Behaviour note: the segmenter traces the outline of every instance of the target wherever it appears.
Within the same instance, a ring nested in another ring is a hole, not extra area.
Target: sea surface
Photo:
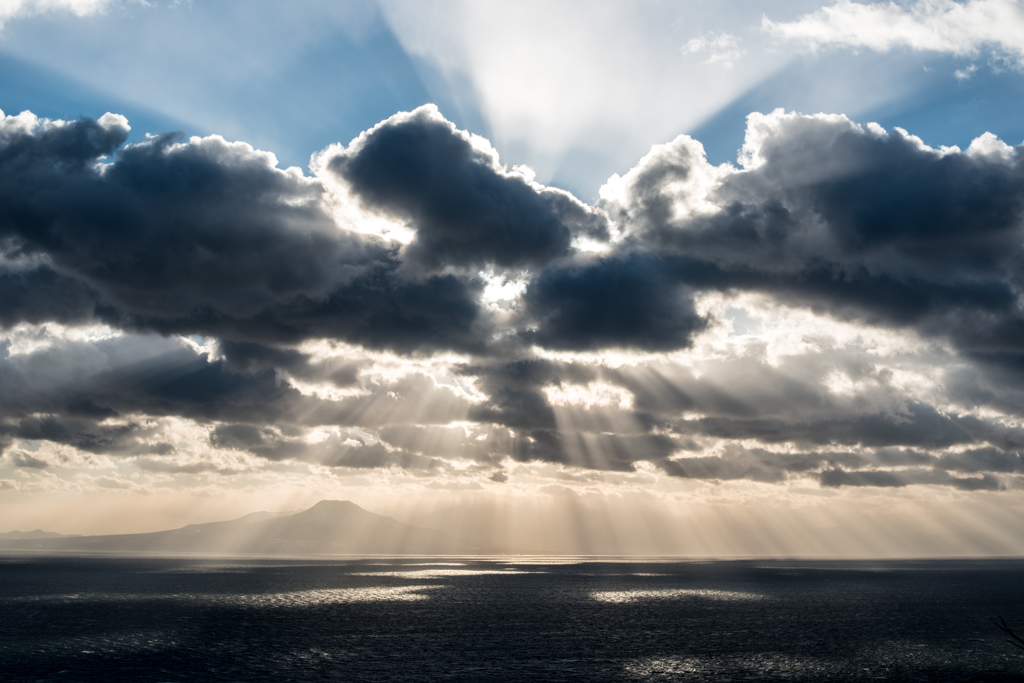
[[[988,618],[1001,615],[1024,636],[1024,561],[740,561],[600,560],[581,558],[226,559],[131,557],[48,557],[10,554],[0,557],[0,680],[5,681],[627,681],[1024,681],[1024,652],[1007,644]]]

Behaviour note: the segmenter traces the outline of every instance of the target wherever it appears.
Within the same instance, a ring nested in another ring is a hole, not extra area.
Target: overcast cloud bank
[[[1024,150],[983,135],[966,150],[929,147],[906,131],[858,124],[838,115],[752,114],[737,165],[711,166],[700,143],[686,136],[655,147],[628,173],[610,178],[594,207],[536,181],[528,168],[505,168],[488,141],[458,129],[429,106],[391,117],[352,141],[315,154],[309,176],[244,143],[161,134],[127,146],[128,121],[114,114],[68,122],[7,115],[0,124],[0,320],[6,333],[0,365],[0,444],[8,464],[30,472],[59,469],[93,456],[133,460],[142,471],[236,473],[279,462],[352,469],[399,468],[421,476],[467,477],[501,487],[517,462],[544,462],[606,472],[634,472],[641,461],[661,475],[699,480],[804,481],[823,487],[927,485],[982,492],[1019,486],[1024,348],[1020,266],[1024,259]]]

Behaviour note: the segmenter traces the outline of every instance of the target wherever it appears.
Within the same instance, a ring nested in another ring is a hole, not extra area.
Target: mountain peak
[[[317,503],[307,510],[362,510],[362,508],[348,500],[341,501],[337,500],[322,500]]]
[[[349,519],[356,517],[375,516],[350,501],[328,500],[322,500],[311,507],[292,516],[295,519],[332,523],[342,519]]]

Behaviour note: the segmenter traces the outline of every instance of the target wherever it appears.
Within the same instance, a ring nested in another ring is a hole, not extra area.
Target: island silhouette
[[[81,536],[65,536],[38,531],[29,533],[10,532],[0,536],[0,550],[26,550],[60,552],[222,553],[237,554],[276,555],[465,555],[494,553],[495,549],[474,545],[439,531],[400,522],[392,518],[367,511],[350,501],[322,500],[306,510],[283,513],[256,512],[231,520],[189,525],[176,529],[146,533]]]

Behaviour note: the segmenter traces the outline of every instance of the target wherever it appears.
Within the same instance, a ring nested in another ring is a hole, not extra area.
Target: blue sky
[[[884,52],[853,46],[808,50],[806,45],[778,39],[762,27],[762,20],[791,21],[818,9],[817,3],[678,3],[650,2],[610,4],[605,16],[592,16],[584,6],[567,2],[563,12],[546,12],[549,27],[533,36],[520,25],[536,8],[522,4],[513,23],[500,11],[464,11],[459,3],[417,3],[416,15],[403,3],[301,3],[201,2],[95,2],[98,11],[79,16],[69,9],[32,12],[33,2],[7,21],[0,42],[2,108],[12,114],[27,108],[42,116],[62,118],[116,111],[130,117],[134,135],[172,130],[201,135],[216,133],[274,152],[283,165],[307,166],[310,155],[333,142],[345,142],[389,115],[432,102],[456,125],[492,139],[507,161],[535,166],[541,178],[592,200],[600,184],[614,172],[624,173],[648,147],[687,132],[702,142],[713,162],[735,161],[748,113],[782,108],[803,113],[843,113],[857,120],[903,127],[933,145],[965,145],[986,130],[1013,144],[1024,139],[1024,123],[1013,113],[1022,95],[1020,72],[987,46],[965,55],[897,46]],[[494,110],[505,102],[487,93],[504,78],[529,79],[536,63],[521,56],[531,50],[542,54],[541,66],[565,84],[564,92],[522,93],[515,121]],[[738,55],[729,62],[706,63],[716,47],[685,53],[691,40],[734,35]],[[574,80],[593,91],[595,78],[602,92],[583,105],[574,104]],[[544,129],[544,119],[565,108],[576,118]],[[628,117],[637,109],[659,112],[634,123]]]
[[[74,533],[145,531],[267,509],[296,509],[326,498],[349,498],[368,509],[455,531],[460,519],[495,544],[524,541],[552,528],[551,548],[578,548],[584,526],[603,552],[877,556],[1024,553],[1018,513],[1024,508],[1024,277],[1024,1],[953,0],[753,2],[384,0],[353,2],[11,0],[0,7],[0,344],[0,518],[17,527]]]
[[[412,62],[372,5],[346,4],[346,11],[331,9],[331,3],[310,4],[297,12],[285,5],[234,2],[181,4],[109,4],[102,13],[79,17],[69,12],[54,11],[7,22],[1,47],[6,61],[2,76],[6,111],[28,109],[54,118],[82,115],[98,116],[111,109],[126,112],[139,134],[181,129],[188,135],[217,133],[277,152],[283,164],[306,166],[310,154],[332,142],[348,139],[394,112],[418,106],[432,99]]]

